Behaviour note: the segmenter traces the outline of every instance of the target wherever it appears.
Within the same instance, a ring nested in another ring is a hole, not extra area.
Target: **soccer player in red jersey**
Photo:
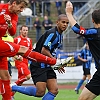
[[[10,76],[8,72],[8,68],[7,57],[11,57],[19,54],[28,59],[32,59],[30,60],[35,61],[47,63],[51,65],[54,65],[56,63],[56,59],[55,58],[51,58],[43,55],[34,51],[31,50],[27,47],[23,46],[10,42],[6,42],[1,39],[3,35],[4,36],[5,35],[7,30],[8,30],[9,34],[13,36],[14,34],[15,36],[16,30],[18,19],[18,14],[23,11],[23,10],[28,4],[28,0],[10,0],[9,3],[5,4],[0,4],[0,20],[1,18],[0,23],[0,79],[1,77],[0,82],[1,86],[0,87],[0,92],[2,96],[3,100],[11,100],[11,95],[10,80]]]
[[[18,85],[22,85],[23,82],[30,79],[31,75],[30,70],[28,68],[28,59],[24,58],[23,57],[19,55],[19,57],[18,55],[16,59],[16,55],[14,59],[15,59],[15,67],[17,68],[18,72],[18,79],[15,83]],[[29,49],[32,49],[32,40],[29,38],[28,38],[27,34],[28,36],[28,27],[26,25],[22,25],[20,29],[20,35],[14,38],[14,43],[24,46],[29,47]],[[15,93],[13,91],[11,95],[13,96],[11,97],[13,97]],[[18,58],[20,59],[17,59]]]
[[[29,79],[30,79],[31,75],[29,70],[28,67],[28,59],[25,58],[19,55],[19,60],[15,59],[15,66],[18,70],[18,79],[15,83],[18,85],[20,85],[25,81]],[[31,39],[27,37],[28,33],[28,27],[24,25],[20,28],[20,35],[15,38],[14,39],[14,43],[24,46],[29,47],[31,50],[32,48],[32,40]]]

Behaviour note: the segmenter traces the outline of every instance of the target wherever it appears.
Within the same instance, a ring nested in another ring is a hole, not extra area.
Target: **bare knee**
[[[36,97],[43,97],[45,93],[45,91],[43,90],[37,90],[36,95]]]
[[[37,90],[36,93],[36,97],[43,97],[45,95],[46,89],[46,82],[37,82],[36,85]]]
[[[51,90],[49,90],[52,94],[57,95],[59,91],[58,92],[58,87],[57,89]]]

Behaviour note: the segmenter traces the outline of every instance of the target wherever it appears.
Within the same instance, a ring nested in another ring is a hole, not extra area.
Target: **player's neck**
[[[22,38],[26,38],[28,36],[25,36],[21,35]]]

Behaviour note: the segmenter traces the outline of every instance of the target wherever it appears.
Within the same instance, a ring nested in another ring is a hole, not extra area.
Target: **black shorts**
[[[90,69],[88,68],[84,68],[83,66],[83,75],[90,75]]]
[[[52,68],[51,67],[45,68],[34,67],[32,68],[31,66],[30,70],[31,72],[31,76],[34,83],[36,85],[37,82],[47,82],[48,79],[56,79],[56,74]]]
[[[87,83],[85,87],[90,91],[96,95],[100,95],[100,69],[98,70],[97,70],[88,84]]]

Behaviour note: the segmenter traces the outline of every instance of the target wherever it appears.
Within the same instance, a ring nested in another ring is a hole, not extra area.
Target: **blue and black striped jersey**
[[[87,62],[83,62],[83,67],[86,68],[90,68],[91,66],[92,59],[92,55],[90,51],[91,50],[89,50],[85,48],[81,50],[80,55],[81,58],[88,60]]]
[[[77,34],[79,34],[85,37],[85,38],[88,42],[89,47],[93,57],[95,61],[96,68],[100,68],[100,28],[94,28],[86,29],[82,27],[77,24],[75,24],[72,28],[73,31]]]
[[[35,51],[40,52],[41,54],[42,47],[44,47],[49,50],[51,54],[53,53],[55,49],[60,48],[62,46],[63,36],[62,34],[58,32],[57,27],[53,28],[47,31],[41,36],[36,45]],[[50,67],[50,66],[43,63],[38,63],[37,64],[41,64],[42,69],[43,68],[48,67]],[[35,64],[37,63],[34,62],[33,61],[34,65],[35,67],[36,65]],[[38,65],[38,66],[39,66],[40,65]]]

